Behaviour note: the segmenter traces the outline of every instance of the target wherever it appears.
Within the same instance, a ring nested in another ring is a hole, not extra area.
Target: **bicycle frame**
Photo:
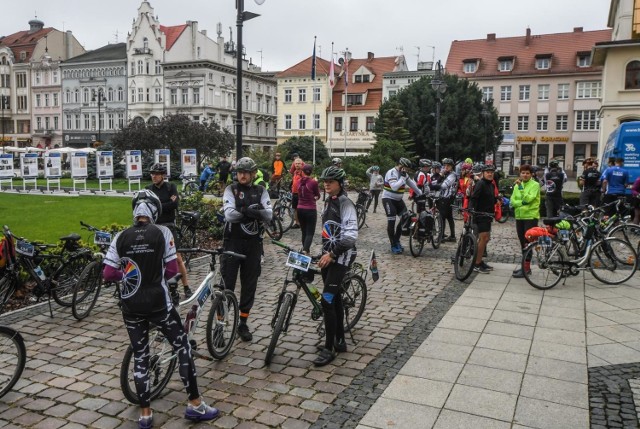
[[[306,282],[303,278],[306,273],[301,270],[293,269],[292,279],[287,277],[284,282],[282,289],[279,295],[277,307],[272,319],[271,326],[275,324],[284,296],[288,293],[292,294],[293,298],[291,308],[287,317],[283,328],[283,332],[287,332],[299,295],[299,291],[302,289],[312,305],[312,319],[317,320],[323,318],[323,310],[319,301],[315,299]],[[322,319],[317,329],[318,334],[324,335],[324,329]],[[315,275],[320,275],[320,271],[315,269],[310,268],[309,271]],[[295,284],[296,288],[295,292],[289,290],[288,287],[291,284]]]

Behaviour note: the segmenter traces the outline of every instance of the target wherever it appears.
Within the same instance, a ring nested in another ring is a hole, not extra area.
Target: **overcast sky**
[[[351,50],[354,58],[364,58],[370,50],[378,57],[398,55],[403,50],[410,69],[415,71],[419,46],[421,61],[430,61],[434,55],[445,63],[452,40],[484,39],[487,33],[496,33],[498,37],[523,36],[528,26],[536,34],[570,32],[575,27],[584,27],[585,31],[606,29],[610,0],[350,0],[266,0],[259,6],[252,0],[245,0],[245,9],[260,14],[257,18],[244,23],[244,43],[248,57],[268,71],[284,70],[312,54],[313,38],[317,35],[318,55],[329,60],[333,41],[335,51]],[[71,31],[86,49],[95,49],[109,43],[125,41],[140,4],[139,0],[2,0],[3,20],[0,36],[28,29],[28,21],[36,15],[48,27]],[[231,26],[236,40],[236,18],[235,0],[150,0],[162,25],[170,26],[182,24],[189,20],[199,21],[199,29],[206,29],[210,37],[216,38],[216,24],[221,21],[225,40],[229,40]]]

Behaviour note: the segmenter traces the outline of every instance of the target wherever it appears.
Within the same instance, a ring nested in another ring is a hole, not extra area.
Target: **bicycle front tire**
[[[94,307],[98,298],[101,289],[102,281],[102,263],[97,261],[93,261],[87,265],[81,274],[74,288],[72,302],[72,314],[77,320],[81,320],[87,317]]]
[[[475,237],[471,232],[467,232],[462,237],[456,250],[454,265],[454,271],[457,280],[462,281],[466,280],[471,275],[475,261],[475,256],[477,252],[477,243]]]
[[[416,257],[420,256],[423,250],[424,246],[425,238],[419,238],[418,235],[419,223],[420,222],[416,221],[413,229],[409,237],[409,246],[412,256]]]
[[[23,338],[18,332],[11,328],[4,326],[0,326],[0,397],[3,397],[16,383],[20,378],[25,366],[26,360],[26,349]]]
[[[638,265],[636,252],[633,246],[626,241],[612,237],[600,241],[595,244],[591,250],[589,258],[589,268],[593,276],[602,283],[613,285],[621,284],[627,281],[635,274]]]
[[[239,319],[239,311],[237,298],[233,292],[225,290],[222,295],[216,294],[211,307],[208,317],[206,329],[206,339],[208,348],[211,355],[216,359],[220,360],[224,358],[228,355],[235,340]]]
[[[189,196],[193,194],[198,191],[199,191],[199,186],[195,183],[197,182],[188,182],[183,188],[183,193],[187,196]]]
[[[345,320],[345,331],[348,332],[353,329],[360,319],[365,309],[367,298],[367,288],[366,283],[361,276],[354,274],[350,274],[345,279],[342,284],[341,296]]]
[[[265,357],[265,362],[268,366],[272,361],[273,356],[281,333],[284,327],[285,322],[291,309],[293,301],[293,295],[287,291],[283,297],[282,301],[278,308],[278,314],[273,330],[271,338]]]
[[[281,221],[277,217],[273,216],[271,220],[265,226],[265,231],[269,236],[271,238],[275,240],[280,240],[283,235],[283,229]]]
[[[358,205],[356,206],[357,220],[358,230],[360,230],[364,225],[366,221],[366,210],[363,205]]]
[[[274,215],[280,220],[282,225],[283,233],[285,233],[293,226],[294,220],[294,215],[293,210],[291,206],[280,206],[274,210]]]
[[[436,210],[433,215],[434,217],[434,224],[432,232],[432,237],[431,244],[434,249],[438,249],[442,241],[443,221],[438,211]]]

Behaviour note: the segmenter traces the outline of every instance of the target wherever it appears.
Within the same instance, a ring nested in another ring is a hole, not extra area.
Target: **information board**
[[[197,175],[197,158],[195,149],[181,149],[181,163],[182,171],[185,176],[193,175]]]
[[[62,160],[61,153],[57,152],[49,152],[45,157],[45,178],[49,179],[52,178],[60,178],[62,174]]]
[[[97,151],[96,154],[97,176],[99,179],[112,178],[113,176],[113,151]]]
[[[125,152],[127,178],[142,178],[142,156],[140,150],[130,150]]]

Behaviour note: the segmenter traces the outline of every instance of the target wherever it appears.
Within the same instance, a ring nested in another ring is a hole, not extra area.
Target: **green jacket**
[[[514,186],[514,190],[510,200],[510,206],[515,209],[515,218],[523,220],[536,219],[540,219],[540,185],[538,181],[533,178],[527,182],[523,182],[519,185]]]

